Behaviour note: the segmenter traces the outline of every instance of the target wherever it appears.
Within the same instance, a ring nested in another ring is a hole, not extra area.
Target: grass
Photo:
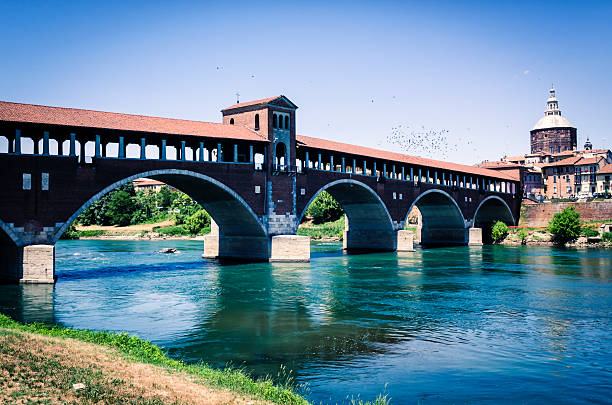
[[[28,332],[46,336],[74,339],[115,349],[128,360],[150,364],[163,367],[172,371],[184,372],[195,377],[201,378],[210,386],[228,389],[234,392],[280,404],[309,404],[306,400],[294,391],[292,378],[287,378],[283,386],[275,385],[270,378],[254,380],[243,371],[229,368],[221,370],[214,369],[204,364],[192,365],[167,357],[163,350],[147,341],[125,333],[116,334],[104,331],[78,330],[66,328],[60,325],[52,325],[39,323],[21,324],[0,313],[0,328],[12,332]],[[73,381],[78,382],[89,381],[92,385],[87,385],[92,393],[91,402],[103,401],[105,403],[143,403],[138,401],[109,401],[106,397],[110,392],[108,386],[111,382],[96,382],[96,377],[100,377],[94,368],[86,370],[71,370],[70,375],[79,376]],[[47,370],[52,374],[59,366],[53,363],[47,363],[40,359],[32,359],[30,368],[35,367],[35,373]],[[97,383],[100,388],[95,388]],[[23,354],[30,357],[33,355]]]
[[[175,225],[173,226],[161,227],[157,227],[153,228],[153,231],[159,233],[160,235],[171,236],[195,236],[189,232],[184,225]],[[202,235],[210,233],[210,226],[201,229],[198,233],[198,235]]]
[[[50,403],[62,396],[74,399],[69,403],[92,403],[157,405],[179,402],[160,399],[149,392],[140,390],[128,381],[109,376],[101,367],[87,359],[75,359],[60,353],[54,357],[44,354],[40,347],[49,348],[48,342],[38,341],[23,335],[27,333],[54,338],[72,339],[113,349],[127,361],[159,366],[173,375],[187,374],[208,386],[222,388],[241,395],[285,405],[310,403],[296,392],[291,372],[284,372],[280,383],[274,383],[270,377],[253,380],[244,370],[228,368],[222,370],[214,369],[204,364],[189,364],[169,358],[161,348],[135,336],[124,333],[72,329],[59,325],[39,323],[21,324],[0,313],[0,387],[9,388],[0,392],[0,401],[9,399],[11,403]],[[350,400],[351,405],[390,405],[390,397],[381,394],[372,402],[366,402],[357,397]],[[82,391],[69,390],[75,383],[84,383],[86,388]],[[75,346],[66,340],[65,348]]]
[[[343,236],[343,232],[345,228],[345,221],[344,216],[339,219],[335,221],[321,224],[314,224],[310,222],[301,224],[298,229],[297,234],[301,236],[308,236],[313,239],[332,238],[330,237],[337,238],[341,240]]]

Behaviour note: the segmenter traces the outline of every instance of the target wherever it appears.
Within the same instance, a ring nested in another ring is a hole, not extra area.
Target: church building
[[[550,89],[550,96],[547,101],[547,107],[544,116],[535,125],[531,131],[531,153],[533,154],[541,152],[553,154],[568,151],[574,151],[577,147],[577,130],[566,118],[562,116],[558,101],[555,95],[554,87]]]

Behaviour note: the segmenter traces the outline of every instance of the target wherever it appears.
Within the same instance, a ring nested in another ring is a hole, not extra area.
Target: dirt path
[[[115,226],[103,226],[95,225],[87,226],[77,225],[76,229],[80,231],[91,230],[102,230],[110,234],[120,234],[135,233],[145,231],[150,232],[156,227],[163,227],[176,225],[175,224],[174,220],[167,220],[165,221],[156,223],[148,224],[144,224],[132,225],[123,227]]]

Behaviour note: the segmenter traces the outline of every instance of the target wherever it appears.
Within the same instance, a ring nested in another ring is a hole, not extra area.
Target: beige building
[[[169,187],[164,183],[156,180],[145,178],[140,178],[133,181],[135,191],[155,192],[159,192],[163,187]],[[175,190],[171,186],[170,189]]]
[[[544,187],[544,194],[546,198],[574,198],[582,196],[590,196],[597,191],[596,175],[607,163],[603,157],[582,157],[576,156],[559,161],[543,165],[542,168]]]
[[[597,185],[596,187],[598,193],[605,193],[607,194],[611,192],[612,186],[611,188],[612,170],[612,164],[608,164],[599,170],[596,176]]]

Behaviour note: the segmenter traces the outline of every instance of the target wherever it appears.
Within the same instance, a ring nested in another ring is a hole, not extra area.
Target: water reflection
[[[595,402],[611,389],[612,374],[606,365],[612,361],[612,318],[608,310],[612,305],[612,251],[515,246],[453,247],[410,252],[344,256],[337,244],[314,244],[311,264],[245,264],[221,267],[214,261],[202,261],[200,242],[172,242],[182,252],[178,255],[154,255],[161,245],[155,242],[77,242],[62,243],[57,248],[59,281],[56,286],[1,286],[0,310],[22,320],[58,321],[73,327],[128,330],[167,348],[171,355],[191,361],[203,360],[219,367],[229,363],[245,367],[255,375],[276,374],[281,363],[296,372],[298,381],[311,384],[311,400],[341,402],[347,394],[361,393],[365,399],[375,397],[386,385],[395,403],[470,403],[512,398],[513,402],[580,402],[580,392],[589,392]],[[505,396],[500,399],[499,386],[503,384]]]

